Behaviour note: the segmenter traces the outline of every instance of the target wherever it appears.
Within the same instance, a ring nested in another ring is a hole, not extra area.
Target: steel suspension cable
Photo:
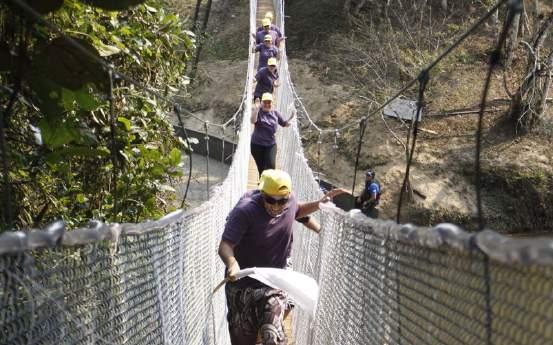
[[[413,129],[413,138],[410,150],[408,154],[408,158],[404,178],[400,192],[398,205],[397,212],[396,222],[400,223],[401,206],[402,206],[403,197],[405,190],[408,186],[409,182],[410,169],[412,162],[414,154],[418,131],[419,121],[421,112],[424,105],[424,95],[429,78],[429,70],[423,70],[420,74],[418,78],[419,84],[419,90],[416,113],[412,121],[414,124],[412,125]]]
[[[109,111],[110,133],[111,148],[112,172],[112,183],[113,187],[112,191],[113,199],[113,213],[112,218],[113,222],[117,222],[118,206],[117,185],[118,181],[118,177],[117,142],[116,140],[117,130],[115,122],[114,99],[113,91],[114,87],[114,80],[113,71],[111,68],[108,70],[109,82],[108,95]]]
[[[359,159],[364,136],[367,125],[367,119],[365,119],[360,122],[359,123],[360,127],[360,131],[357,149],[355,165],[354,172],[352,188],[352,193],[351,191],[352,196],[355,196],[355,191],[356,179],[359,163]]]
[[[507,37],[508,32],[512,24],[514,18],[516,14],[522,12],[522,7],[521,0],[509,0],[509,11],[495,48],[490,57],[490,61],[485,82],[478,115],[478,125],[476,135],[475,164],[475,176],[476,194],[478,225],[478,229],[483,230],[485,226],[485,222],[484,213],[482,205],[481,184],[481,146],[483,126],[483,121],[485,109],[493,72],[499,63],[501,58],[501,51]]]
[[[189,166],[188,177],[183,198],[181,204],[181,208],[183,208],[186,200],[190,184],[192,173],[192,151],[190,146],[190,142],[187,131],[183,124],[182,116],[180,110],[180,106],[177,104],[175,104],[173,109],[176,115],[181,129],[185,138],[186,147],[185,150],[189,157]]]

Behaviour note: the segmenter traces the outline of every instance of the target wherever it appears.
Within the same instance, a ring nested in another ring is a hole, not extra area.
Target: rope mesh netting
[[[553,341],[553,287],[551,262],[553,251],[552,241],[526,240],[509,240],[493,232],[485,231],[477,235],[469,235],[453,225],[442,225],[432,229],[398,225],[397,223],[371,220],[359,213],[347,213],[332,207],[325,207],[320,214],[323,230],[319,236],[299,226],[294,230],[293,269],[312,275],[319,282],[321,290],[317,313],[313,319],[300,311],[295,310],[293,326],[296,344],[326,345],[363,344],[549,344]],[[321,196],[315,177],[304,156],[298,126],[279,131],[279,168],[289,172],[300,200],[310,200]],[[281,84],[277,92],[277,108],[286,115],[291,107],[301,104],[290,78],[287,59],[284,51],[279,68]],[[284,11],[281,1],[273,0],[278,22],[284,30]],[[306,112],[302,104],[298,112]]]
[[[320,236],[297,225],[294,231],[293,268],[312,276],[320,283],[320,298],[316,315],[312,319],[298,309],[292,314],[296,344],[550,344],[553,340],[553,246],[551,241],[508,239],[491,231],[469,234],[452,225],[441,225],[430,229],[373,220],[355,212],[347,213],[325,205],[319,215],[323,229]],[[216,253],[226,215],[247,188],[250,127],[249,106],[244,106],[240,138],[228,176],[222,184],[213,189],[209,201],[190,211],[178,211],[158,221],[139,224],[111,224],[93,223],[86,228],[65,232],[59,222],[43,230],[2,234],[0,241],[0,344],[229,344],[223,292],[211,296],[211,291],[223,277],[223,266]],[[297,124],[278,132],[278,166],[290,173],[298,200],[312,200],[322,195],[304,156]],[[281,85],[277,90],[277,106],[285,118],[299,100],[290,79],[285,51],[279,65]],[[255,56],[249,54],[245,105],[250,105]],[[284,10],[280,1],[274,0],[276,17],[283,30]],[[256,1],[250,1],[250,29],[255,30]]]
[[[216,253],[227,214],[247,188],[248,173],[250,126],[250,107],[245,106],[241,117],[240,138],[227,177],[221,185],[213,188],[208,201],[190,211],[178,211],[158,221],[139,224],[94,224],[90,227],[63,233],[63,229],[40,230],[31,232],[5,233],[0,238],[0,344],[226,344],[230,343],[225,316],[224,294],[218,293],[212,298],[211,291],[224,276],[224,267]],[[244,104],[253,103],[251,94],[255,55],[249,54]],[[256,1],[250,1],[250,12],[256,14]],[[256,28],[255,16],[251,16],[250,31]],[[29,250],[38,247],[54,247],[49,249]]]

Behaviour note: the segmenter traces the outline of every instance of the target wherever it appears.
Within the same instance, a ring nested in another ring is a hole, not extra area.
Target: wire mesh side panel
[[[549,266],[532,266],[517,264],[507,264],[495,262],[490,262],[490,289],[492,313],[492,322],[491,326],[493,343],[498,344],[553,344],[553,268]]]
[[[547,265],[511,263],[502,263],[487,259],[485,254],[476,247],[468,244],[461,249],[449,245],[435,228],[407,228],[390,223],[360,220],[358,216],[324,208],[323,213],[323,232],[320,239],[321,246],[317,279],[321,289],[317,312],[313,320],[303,313],[297,313],[294,325],[298,344],[523,344],[551,344],[553,340],[553,268]],[[301,260],[295,263],[295,270],[304,271]],[[294,249],[302,253],[304,242],[300,242]],[[426,241],[423,236],[434,235],[434,242]]]
[[[453,344],[486,344],[486,294],[484,274],[483,255],[477,252],[460,253],[446,248],[428,248],[412,243],[398,242],[394,244],[395,253],[393,261],[396,268],[398,284],[397,294],[398,314],[398,338],[414,344],[442,343]]]
[[[92,343],[109,344],[125,342],[163,344],[165,332],[163,325],[164,320],[157,281],[161,280],[173,284],[174,275],[167,276],[155,269],[167,264],[158,256],[162,245],[172,242],[174,233],[150,233],[140,238],[131,237],[119,245],[120,254],[113,254],[113,243],[98,243],[75,249],[53,249],[21,254],[10,257],[2,256],[2,272],[3,288],[1,292],[2,308],[0,317],[2,321],[0,344],[85,344]]]
[[[206,218],[195,212],[164,228],[136,236],[126,235],[119,243],[101,242],[76,248],[51,249],[0,257],[0,277],[2,284],[0,291],[0,344],[212,344],[228,344],[222,340],[227,332],[216,335],[214,325],[222,327],[220,320],[224,318],[224,305],[219,297],[213,307],[210,302],[210,292],[216,279],[208,279],[215,275],[222,276],[223,268],[213,263],[216,252],[215,234],[206,227]]]
[[[251,130],[249,122],[250,108],[245,106],[242,114],[239,140],[228,175],[222,184],[214,188],[211,198],[207,202],[158,228],[142,231],[147,224],[110,225],[111,230],[124,229],[118,242],[101,241],[76,247],[62,247],[0,256],[0,344],[210,344],[225,345],[230,343],[226,321],[225,297],[221,291],[212,297],[211,291],[223,277],[224,267],[217,255],[217,249],[227,214],[247,188],[249,152]],[[245,104],[252,104],[251,92],[254,68],[254,55],[250,53],[245,88]],[[250,1],[250,29],[255,30],[256,1]]]
[[[324,208],[320,214],[322,229],[321,235],[317,236],[299,226],[294,230],[293,265],[295,270],[303,272],[317,279],[321,291],[316,314],[313,319],[297,309],[294,313],[294,335],[297,345],[429,344],[553,344],[553,267],[535,263],[519,264],[526,252],[519,253],[512,262],[503,263],[492,260],[475,244],[474,237],[455,228],[453,236],[448,236],[439,228],[416,228],[388,222],[369,220],[360,214],[346,213],[336,209]],[[293,127],[278,130],[278,156],[279,168],[289,171],[298,200],[311,200],[320,196],[317,184],[304,156],[299,133],[295,121]],[[286,51],[279,63],[280,85],[277,91],[277,108],[286,119],[299,101],[289,75]],[[277,23],[284,32],[284,10],[282,1],[273,0]],[[552,255],[551,251],[535,254],[530,243],[526,250],[534,255]]]

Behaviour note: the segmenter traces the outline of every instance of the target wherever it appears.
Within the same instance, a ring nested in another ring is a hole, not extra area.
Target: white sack
[[[301,273],[290,270],[272,268],[254,267],[241,270],[236,274],[237,279],[249,276],[271,287],[285,291],[294,302],[303,310],[313,317],[315,314],[319,293],[319,288],[317,282],[312,278]]]

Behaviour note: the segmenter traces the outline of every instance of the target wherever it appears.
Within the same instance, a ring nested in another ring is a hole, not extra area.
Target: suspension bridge
[[[223,277],[224,267],[217,255],[217,248],[228,212],[247,189],[255,187],[257,173],[250,158],[249,140],[251,135],[249,117],[255,56],[250,53],[242,108],[234,119],[240,119],[239,138],[227,176],[222,183],[211,188],[209,200],[190,210],[179,210],[158,220],[137,224],[107,224],[92,220],[87,227],[66,231],[64,223],[58,222],[40,230],[3,233],[0,237],[0,344],[230,344],[225,316],[224,294],[220,292],[212,295],[211,291]],[[489,229],[470,234],[450,223],[428,228],[370,219],[360,214],[323,205],[319,216],[322,227],[320,236],[299,227],[294,230],[293,259],[294,269],[314,277],[320,285],[320,298],[314,318],[296,309],[287,328],[293,342],[298,345],[319,344],[551,344],[553,340],[553,240],[507,238]],[[298,126],[294,124],[278,133],[278,167],[289,172],[299,200],[311,200],[321,196],[318,184],[304,156]],[[323,131],[310,118],[293,87],[285,51],[279,63],[281,85],[276,92],[276,108],[286,117],[292,106],[319,131]],[[257,16],[273,9],[278,25],[285,30],[283,1],[251,0],[250,5],[250,30],[255,32]],[[430,69],[454,49],[453,45],[394,97],[419,84],[419,112],[424,98],[424,88]],[[365,126],[370,114],[353,124]],[[415,148],[416,132],[414,128],[411,155]],[[495,8],[506,5],[507,1],[500,1]],[[517,1],[508,3],[514,10]],[[485,16],[474,27],[483,23]]]

